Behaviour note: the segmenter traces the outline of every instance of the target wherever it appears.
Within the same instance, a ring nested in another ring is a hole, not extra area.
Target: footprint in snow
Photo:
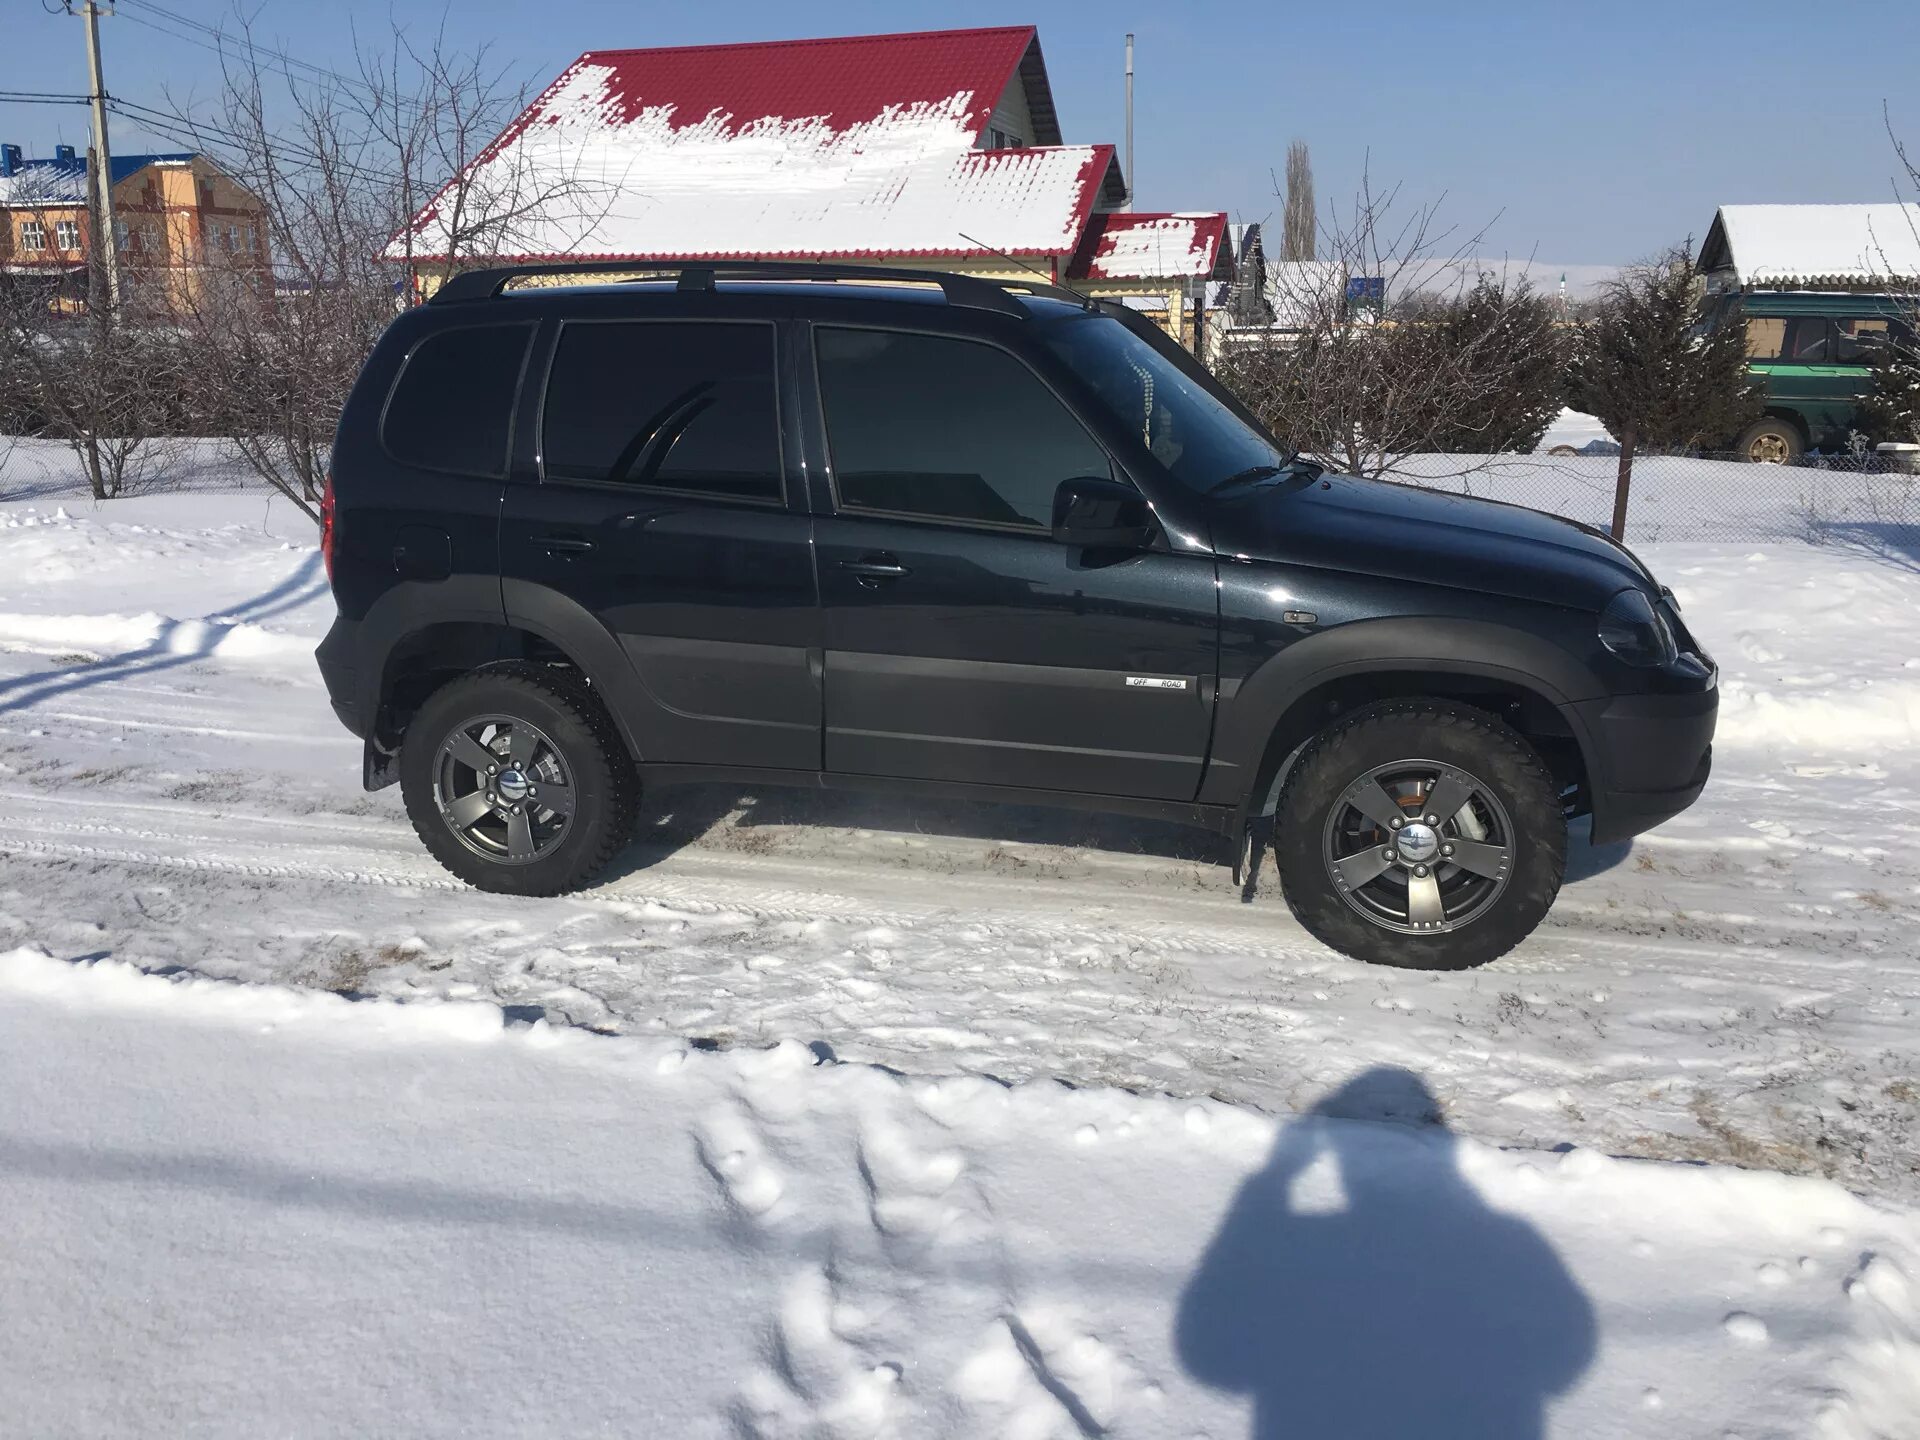
[[[1050,1435],[1103,1436],[1132,1399],[1144,1396],[1150,1387],[1126,1357],[1084,1327],[1077,1316],[1062,1309],[1036,1307],[1001,1316],[954,1378],[952,1389],[997,1435]]]
[[[786,1287],[767,1345],[767,1359],[747,1377],[734,1401],[739,1431],[755,1440],[804,1435],[847,1440],[896,1433],[893,1423],[903,1368],[897,1362],[867,1358],[843,1331],[852,1308],[842,1305],[834,1280],[823,1270],[812,1267],[795,1275]]]
[[[1745,1344],[1758,1345],[1766,1343],[1769,1337],[1768,1327],[1759,1317],[1747,1312],[1735,1311],[1727,1315],[1722,1322],[1727,1334],[1735,1340]]]
[[[868,1196],[869,1217],[875,1230],[886,1241],[910,1241],[925,1245],[951,1244],[977,1238],[991,1230],[966,1190],[953,1193],[967,1166],[959,1152],[949,1149],[922,1149],[904,1128],[883,1121],[865,1125],[858,1141],[857,1165]]]
[[[767,1157],[757,1131],[737,1108],[729,1106],[712,1111],[701,1124],[696,1136],[701,1161],[718,1182],[732,1205],[753,1220],[763,1221],[769,1218],[785,1192],[785,1180],[780,1170]]]

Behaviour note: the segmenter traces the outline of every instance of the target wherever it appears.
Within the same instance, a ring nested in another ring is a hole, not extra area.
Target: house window
[[[246,250],[250,253],[258,253],[258,241],[256,227],[252,225],[247,225],[245,233]]]
[[[987,134],[987,148],[996,150],[1000,149],[1019,148],[1022,142],[1018,136],[996,127],[989,127]]]
[[[43,252],[46,248],[46,230],[43,222],[36,219],[23,221],[20,226],[20,243],[23,251],[34,252]]]
[[[63,219],[55,222],[55,241],[57,249],[66,250],[76,250],[80,248],[80,234],[78,222],[70,219]]]

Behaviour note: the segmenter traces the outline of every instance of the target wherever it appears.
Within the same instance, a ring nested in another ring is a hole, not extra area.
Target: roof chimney
[[[0,144],[0,178],[13,177],[22,164],[22,150],[17,144]]]
[[[71,145],[56,145],[54,156],[56,163],[68,165],[75,163],[76,159],[75,148]]]

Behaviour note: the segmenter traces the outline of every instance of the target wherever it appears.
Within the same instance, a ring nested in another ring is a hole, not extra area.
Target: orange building
[[[177,309],[193,298],[209,274],[239,272],[264,292],[270,289],[271,270],[264,207],[257,197],[199,153],[179,153],[115,156],[112,161],[113,195],[125,289],[129,302],[158,310]],[[17,146],[0,144],[0,209],[6,220],[0,231],[0,270],[12,285],[40,282],[58,302],[84,301],[94,236],[88,205],[88,161],[69,146],[59,146],[51,159],[25,160]]]

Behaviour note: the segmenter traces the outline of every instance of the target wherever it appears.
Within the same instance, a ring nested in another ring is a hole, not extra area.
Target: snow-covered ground
[[[362,1002],[306,991],[154,977],[115,960],[74,964],[23,949],[0,957],[0,1203],[9,1222],[0,1268],[10,1338],[0,1368],[0,1414],[18,1435],[617,1435],[1018,1440],[1088,1437],[1582,1437],[1899,1437],[1920,1413],[1920,1224],[1823,1181],[1608,1158],[1596,1151],[1502,1152],[1429,1123],[1433,1097],[1404,1069],[1358,1075],[1307,1116],[1275,1121],[1221,1103],[959,1077],[920,1079],[825,1062],[798,1041],[722,1054],[517,1021],[488,1004]]]
[[[1137,821],[969,806],[701,788],[651,796],[640,836],[604,886],[564,901],[516,901],[462,890],[419,849],[394,792],[360,793],[357,744],[333,721],[309,653],[332,614],[309,525],[284,503],[249,493],[0,502],[0,900],[0,1084],[0,1300],[30,1345],[0,1362],[0,1406],[27,1434],[210,1430],[978,1435],[1914,1435],[1920,1249],[1906,1205],[1920,1204],[1920,563],[1827,544],[1646,545],[1726,674],[1714,783],[1695,810],[1627,847],[1576,847],[1571,883],[1538,936],[1497,965],[1459,976],[1380,971],[1330,955],[1295,926],[1271,885],[1241,906],[1207,837]],[[1474,1428],[1441,1430],[1409,1418],[1420,1393],[1458,1406],[1472,1389]],[[1413,1131],[1301,1114],[1406,1115],[1430,1105],[1449,1127]],[[1381,1383],[1381,1348],[1410,1366],[1403,1387]]]

